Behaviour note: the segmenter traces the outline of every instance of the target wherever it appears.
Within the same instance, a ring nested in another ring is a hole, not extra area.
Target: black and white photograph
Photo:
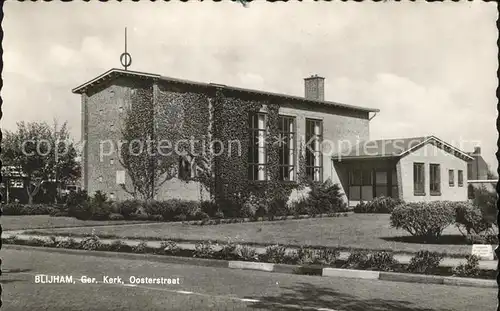
[[[205,310],[416,311],[497,311],[499,294],[497,276],[499,235],[497,202],[498,162],[498,53],[497,4],[493,2],[356,1],[174,0],[170,1],[102,1],[46,2],[7,1],[3,2],[1,90],[1,229],[1,309],[10,311]]]

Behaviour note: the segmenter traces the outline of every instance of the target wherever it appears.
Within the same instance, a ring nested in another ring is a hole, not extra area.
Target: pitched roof
[[[424,136],[408,138],[387,139],[362,141],[351,147],[348,147],[333,156],[334,160],[358,159],[387,158],[402,157],[406,155],[428,143],[432,143],[440,147],[446,151],[463,158],[467,160],[473,160],[471,156],[455,147],[443,141],[436,137],[431,135],[432,136]]]
[[[122,76],[135,77],[135,78],[148,79],[161,80],[173,83],[187,84],[210,88],[222,88],[234,91],[263,95],[310,103],[337,107],[360,111],[371,112],[379,112],[379,109],[363,107],[328,101],[324,101],[309,99],[303,97],[257,90],[243,88],[214,83],[206,83],[187,80],[163,76],[162,75],[119,69],[112,69],[97,77],[73,89],[72,92],[76,94],[81,94],[86,92],[88,88],[89,88],[109,80]]]

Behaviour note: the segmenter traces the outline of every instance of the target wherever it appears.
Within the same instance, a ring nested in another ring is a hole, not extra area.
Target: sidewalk
[[[14,236],[16,236],[21,239],[26,240],[30,238],[36,238],[44,240],[48,240],[49,236],[31,235],[21,234],[20,231],[9,231],[2,234],[2,238],[8,238]],[[466,262],[465,258],[451,258],[447,257],[442,260],[440,265],[444,267],[455,267],[462,263]],[[486,270],[497,270],[497,260],[490,261],[482,260],[478,263],[480,268]],[[395,254],[394,257],[397,261],[403,264],[408,264],[412,257],[411,255]],[[188,243],[178,242],[177,246],[182,249],[191,250],[195,249],[195,243]],[[135,246],[143,241],[138,240],[124,239],[119,239],[124,243],[130,246]],[[161,244],[161,241],[146,241],[147,246],[154,248],[159,248]],[[258,254],[265,254],[266,247],[258,246],[253,247]],[[110,244],[117,240],[117,239],[100,239],[101,242],[105,244]],[[349,255],[349,252],[340,252],[340,256],[339,259],[347,259]],[[80,237],[73,237],[75,241],[79,242],[84,238]],[[214,244],[214,250],[221,250],[220,246]],[[68,239],[68,237],[57,237],[57,240],[63,240]],[[294,248],[290,248],[286,250],[294,250]]]

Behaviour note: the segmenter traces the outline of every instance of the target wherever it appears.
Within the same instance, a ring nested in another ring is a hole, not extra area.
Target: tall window
[[[440,165],[438,164],[430,164],[430,194],[433,195],[440,195]]]
[[[450,187],[454,187],[455,183],[454,182],[454,170],[449,170],[449,185]]]
[[[266,180],[266,161],[267,163],[266,154],[266,115],[262,113],[251,113],[249,116],[249,139],[248,162],[248,178],[251,180]]]
[[[322,134],[323,128],[321,120],[306,119],[306,174],[309,179],[313,181],[322,181],[323,169],[321,149],[322,138]]]
[[[414,187],[414,195],[425,195],[425,164],[423,163],[414,163],[413,169]]]
[[[296,131],[295,118],[286,116],[280,116],[279,121],[279,179],[286,181],[291,181],[295,179],[295,158],[296,160],[295,153]]]
[[[458,187],[463,187],[463,181],[464,179],[463,172],[462,170],[458,170]]]

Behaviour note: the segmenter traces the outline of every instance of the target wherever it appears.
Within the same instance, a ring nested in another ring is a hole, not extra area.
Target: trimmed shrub
[[[296,250],[295,250],[291,253],[290,258],[291,262],[294,263],[302,265],[306,265],[311,264],[315,261],[315,252],[311,249],[302,246]]]
[[[460,277],[473,277],[479,275],[480,271],[479,264],[479,257],[475,255],[467,255],[466,258],[467,262],[466,263],[462,263],[453,269],[453,274]]]
[[[499,195],[494,191],[489,191],[485,186],[479,187],[481,188],[474,189],[474,193],[473,204],[479,208],[483,217],[484,221],[490,224],[497,224],[497,215],[498,211],[496,205],[497,200]]]
[[[84,238],[82,240],[80,243],[80,247],[79,248],[86,250],[97,250],[101,248],[102,247],[102,243],[99,238],[99,237],[93,234],[92,235]]]
[[[126,244],[120,240],[114,240],[109,246],[109,250],[112,251],[118,252],[121,251],[128,250],[130,247]]]
[[[412,257],[408,266],[407,267],[408,272],[414,273],[427,274],[431,274],[438,269],[440,263],[444,257],[444,256],[440,254],[435,252],[425,251],[419,251]]]
[[[391,226],[397,229],[402,229],[414,236],[422,237],[427,241],[434,241],[440,237],[444,229],[453,223],[455,219],[455,211],[453,202],[445,201],[434,201],[432,202],[404,203],[398,206],[394,209],[390,217]]]
[[[34,204],[30,205],[17,203],[11,203],[7,204],[2,204],[2,215],[48,215],[58,210],[53,205],[46,204]]]
[[[468,202],[461,202],[457,204],[455,210],[455,224],[458,229],[463,236],[466,237],[469,242],[476,242],[484,239],[484,238],[491,230],[493,228],[493,224],[483,217],[482,211],[479,207],[475,206]]]
[[[209,241],[203,241],[201,242],[197,242],[195,245],[195,250],[193,256],[193,257],[202,258],[213,258],[215,255],[214,245]]]
[[[391,214],[394,209],[397,206],[404,203],[401,199],[395,199],[391,197],[380,196],[375,198],[371,201],[365,202],[361,202],[354,207],[354,213],[384,213]]]
[[[358,269],[363,269],[367,267],[367,263],[369,259],[369,257],[368,252],[364,251],[355,250],[350,253],[344,265],[345,268]]]
[[[314,257],[314,264],[333,266],[339,257],[341,252],[337,249],[327,248],[321,248],[323,249],[316,250],[316,253]]]
[[[32,246],[44,246],[46,242],[45,240],[39,238],[31,237],[27,240],[26,244]]]
[[[48,239],[45,239],[43,245],[45,247],[56,247],[58,243],[56,237],[54,236],[49,236]]]
[[[242,245],[237,248],[237,254],[240,260],[247,261],[258,261],[259,257],[257,252],[256,249],[246,245]]]
[[[163,241],[160,243],[160,247],[163,254],[170,255],[176,255],[180,250],[180,249],[175,241],[171,241],[169,240],[167,241]]]
[[[229,242],[229,243],[222,245],[222,247],[220,251],[218,253],[218,257],[225,260],[235,260],[238,258],[237,245],[233,243]]]
[[[286,251],[286,247],[278,244],[276,245],[268,246],[264,255],[263,254],[263,258],[266,262],[273,263],[286,263],[288,259],[288,257]]]
[[[132,251],[135,253],[146,253],[148,249],[147,242],[143,241],[142,241],[136,245],[132,247]]]
[[[397,259],[396,261],[392,252],[378,251],[380,252],[375,252],[371,254],[368,258],[369,259],[364,263],[365,267],[371,270],[384,271],[393,271],[398,264]]]
[[[125,218],[122,214],[112,213],[109,216],[109,220],[124,220]]]
[[[80,245],[76,240],[72,238],[67,238],[69,239],[64,239],[59,241],[56,246],[58,248],[75,249],[79,248],[79,244]]]

